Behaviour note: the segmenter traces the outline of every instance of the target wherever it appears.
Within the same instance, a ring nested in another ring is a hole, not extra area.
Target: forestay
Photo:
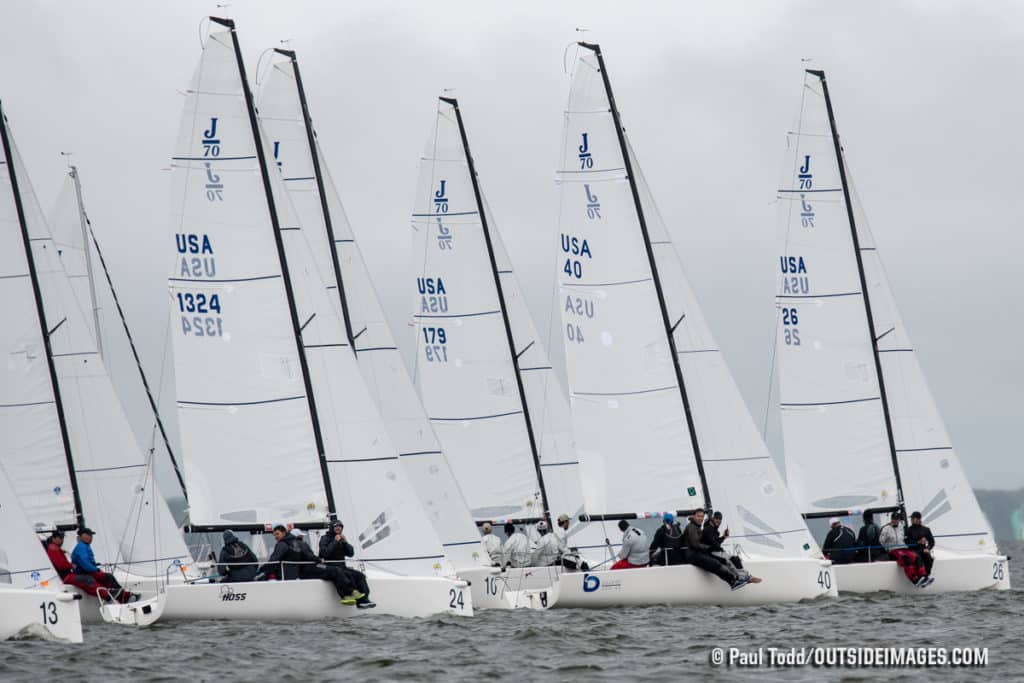
[[[439,100],[437,119],[421,163],[413,215],[413,257],[416,291],[413,317],[417,343],[415,378],[427,412],[461,486],[473,516],[479,521],[501,518],[535,518],[544,516],[542,492],[498,293],[454,105]],[[537,368],[548,365],[542,358]],[[527,340],[517,353],[526,350]]]
[[[685,276],[681,262],[623,131],[655,267],[651,263],[596,55],[584,47],[576,63],[566,120],[560,176],[562,198],[559,279],[573,412],[582,461],[588,510],[614,512],[691,509],[713,504],[746,552],[763,556],[813,556],[819,552],[752,421]],[[682,376],[711,501],[706,501],[677,376]],[[679,361],[677,374],[657,293],[660,286]]]
[[[93,544],[97,559],[138,575],[160,577],[171,562],[190,560],[187,549],[154,480],[152,458],[137,443],[96,346],[87,315],[81,310],[20,158],[12,142],[12,153],[40,292],[61,405],[67,430],[70,455],[65,452],[59,433],[59,414],[54,392],[42,404],[54,414],[39,426],[49,431],[56,424],[57,434],[32,434],[36,440],[24,452],[28,463],[45,454],[46,469],[39,472],[12,471],[5,456],[4,467],[16,492],[26,489],[28,501],[34,500],[38,478],[63,461],[64,474],[51,473],[59,479],[69,477],[67,467],[73,463],[77,492],[87,524],[98,531]],[[46,361],[40,322],[34,308],[27,313],[31,321],[24,329],[35,339],[22,340],[26,347],[37,349],[33,363],[41,363],[45,373]],[[51,528],[56,519],[31,515],[47,511],[29,507],[30,521],[38,528]],[[71,486],[64,490],[57,485],[52,492],[59,498],[70,495]],[[50,448],[53,438],[62,452],[58,459]],[[28,301],[33,301],[32,291],[24,293]]]
[[[797,129],[788,135],[787,153],[779,197],[782,252],[779,257],[777,294],[781,405],[789,481],[804,512],[895,506],[899,504],[895,471],[857,259],[821,77],[810,73],[806,74]],[[868,297],[906,507],[920,509],[942,548],[996,552],[991,530],[978,505],[946,433],[892,296],[869,225],[858,202],[851,202]]]
[[[168,246],[173,258],[168,281],[180,429],[192,525],[221,526],[325,521],[329,510],[293,326],[254,139],[230,31],[218,29],[208,35],[185,102],[173,164],[172,225]]]
[[[447,461],[426,418],[389,327],[314,132],[311,151],[297,75],[298,68],[290,54],[287,59],[274,61],[263,81],[260,96],[260,118],[298,219],[311,245],[318,275],[323,276],[327,297],[338,320],[347,325],[345,343],[353,343],[358,366],[414,487],[454,566],[463,567],[479,564],[483,556],[478,534]],[[318,185],[312,154],[316,154],[323,185]],[[332,236],[340,273],[336,273],[331,244]]]

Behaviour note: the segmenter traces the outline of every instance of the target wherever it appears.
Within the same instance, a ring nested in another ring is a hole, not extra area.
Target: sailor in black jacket
[[[925,569],[926,575],[930,576],[934,560],[932,553],[935,544],[935,540],[929,527],[922,524],[922,514],[918,511],[914,511],[910,516],[911,523],[905,532],[905,541],[908,548],[917,554]]]

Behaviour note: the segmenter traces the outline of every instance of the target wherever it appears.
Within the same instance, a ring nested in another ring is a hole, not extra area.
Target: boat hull
[[[563,573],[563,568],[554,566],[546,567],[511,568],[481,567],[461,569],[457,572],[459,578],[469,582],[472,592],[474,609],[511,609],[529,607],[530,603],[524,592],[550,589]]]
[[[748,585],[740,590],[734,591],[721,579],[692,565],[661,566],[638,569],[611,570],[565,575],[547,591],[525,591],[532,608],[541,609],[569,607],[597,609],[660,604],[681,605],[756,605],[791,602],[817,598],[837,596],[836,581],[831,563],[826,560],[803,558],[793,559],[744,560],[745,567],[754,575],[763,579],[762,583]]]
[[[1010,590],[1009,562],[1007,557],[987,554],[969,555],[937,555],[932,571],[935,580],[928,588],[918,589],[908,580],[899,566],[893,561],[836,565],[834,569],[840,593],[870,593],[882,591],[904,594],[923,592],[930,594],[935,593],[963,592],[983,590]]]
[[[309,621],[331,618],[343,618],[372,613],[409,617],[425,617],[442,614],[473,616],[472,594],[466,582],[435,577],[370,576],[369,580],[372,599],[378,604],[374,610],[361,610],[349,605],[341,605],[333,585],[323,580],[305,580],[232,583],[200,583],[168,586],[152,599],[126,605],[104,605],[99,611],[108,622],[146,626],[158,621],[237,620]]]
[[[0,641],[16,637],[34,636],[74,643],[83,643],[82,628],[79,610],[79,601],[72,592],[40,589],[0,588]]]

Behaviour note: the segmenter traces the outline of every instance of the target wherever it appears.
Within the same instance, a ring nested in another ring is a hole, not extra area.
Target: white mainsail
[[[353,347],[362,375],[427,514],[440,537],[447,556],[457,568],[478,564],[485,555],[481,550],[479,536],[451,470],[431,428],[404,365],[328,169],[326,161],[314,136],[311,150],[294,53],[276,51],[286,58],[274,61],[262,83],[259,102],[260,118],[301,227],[310,241],[318,273],[325,278],[324,286],[337,318],[347,325],[345,343]],[[333,237],[343,291],[339,292],[331,243]],[[317,182],[317,171],[321,173],[322,185]]]
[[[798,126],[788,135],[786,160],[779,192],[781,243],[777,294],[780,397],[789,481],[802,509],[808,513],[896,506],[900,505],[892,449],[897,455],[905,507],[920,509],[942,548],[996,552],[994,540],[945,430],[898,311],[866,219],[858,202],[850,199],[864,275],[892,432],[890,441],[855,246],[839,166],[851,177],[845,159],[838,158],[821,74],[806,73]]]
[[[783,557],[814,556],[819,552],[751,419],[690,288],[670,235],[661,219],[624,133],[617,130],[596,50],[582,45],[574,70],[567,112],[560,169],[561,203],[559,281],[571,397],[587,507],[592,514],[617,514],[683,510],[713,506],[722,512],[734,538],[751,554]],[[633,197],[623,145],[635,177],[637,199]],[[707,481],[707,495],[701,480],[701,464]],[[681,376],[687,394],[685,403],[679,382]],[[672,356],[673,344],[678,355],[678,371]]]
[[[70,479],[67,489],[54,486],[55,497],[71,496],[74,483],[86,522],[98,531],[93,545],[98,559],[141,576],[161,577],[170,563],[190,560],[187,549],[154,480],[152,455],[144,453],[137,443],[99,353],[87,315],[82,311],[14,144],[8,144],[18,182],[27,238],[30,242],[57,387],[56,393],[51,382],[47,400],[42,403],[54,415],[41,424],[20,424],[11,428],[15,448],[10,459],[6,453],[2,464],[15,489],[31,506],[38,497],[37,483],[42,475]],[[41,322],[34,307],[27,314],[26,332],[34,325],[36,333],[11,344],[13,365],[21,358],[41,364],[44,370],[30,368],[28,375],[37,379],[46,371],[46,352]],[[26,510],[36,528],[51,528],[54,523],[75,524],[73,511],[70,520],[54,519],[36,506]],[[19,431],[38,426],[46,431],[28,435],[29,448],[19,447]],[[21,465],[46,456],[40,471],[26,471]],[[68,453],[60,433],[61,416],[66,424]],[[51,447],[55,441],[62,452],[58,459]],[[58,461],[64,464],[64,473],[53,472]],[[27,301],[34,301],[30,281]],[[18,330],[23,320],[13,326]],[[73,463],[74,472],[66,470]]]

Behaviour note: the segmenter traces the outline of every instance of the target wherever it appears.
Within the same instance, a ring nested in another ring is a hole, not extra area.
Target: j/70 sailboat
[[[890,290],[875,242],[853,193],[824,72],[806,71],[798,128],[789,135],[784,175],[779,191],[781,243],[777,293],[780,400],[789,484],[806,518],[843,517],[870,510],[885,518],[875,520],[882,526],[891,512],[918,509],[936,538],[933,592],[1010,587],[1007,557],[999,554],[989,525],[980,509],[941,420]],[[836,565],[837,582],[841,591],[859,592],[915,590],[893,561]]]
[[[480,188],[459,105],[455,99],[442,97],[421,165],[413,216],[416,287],[413,317],[417,343],[415,377],[429,415],[477,522],[533,524],[543,519],[548,526],[561,513],[569,514],[574,522],[566,535],[566,542],[594,564],[607,557],[603,534],[597,526],[578,521],[583,509],[569,412],[559,384],[531,319],[508,256]],[[498,591],[548,587],[558,575],[561,567],[530,567],[505,570],[490,586]]]
[[[259,92],[259,115],[299,221],[310,243],[319,274],[336,316],[344,324],[344,341],[353,353],[410,480],[456,574],[471,583],[474,607],[508,607],[500,592],[476,528],[445,455],[424,412],[390,330],[354,234],[346,216],[313,127],[295,52],[277,49]]]
[[[713,508],[720,510],[731,533],[727,544],[763,582],[735,591],[713,575],[689,565],[592,572],[570,580],[566,574],[547,597],[548,606],[603,607],[658,603],[755,604],[790,601],[836,594],[832,572],[799,515],[725,365],[688,284],[668,231],[660,218],[622,126],[600,47],[580,42],[571,85],[559,173],[561,196],[559,283],[570,392],[585,500],[592,519],[604,522]]]
[[[132,592],[153,592],[192,561],[154,480],[152,459],[138,446],[98,351],[88,315],[82,309],[35,196],[5,119],[2,124],[5,174],[0,206],[4,216],[1,237],[4,244],[0,278],[7,323],[0,330],[0,342],[8,360],[0,366],[0,438],[3,444],[2,466],[32,527],[40,533],[56,529],[73,531],[86,523],[97,530],[93,543],[95,555]],[[82,604],[85,621],[99,620],[97,600],[90,598]]]
[[[405,617],[445,613],[472,615],[472,599],[465,582],[442,578],[444,556],[432,527],[420,508],[377,415],[327,297],[305,235],[291,211],[288,193],[272,163],[249,89],[233,20],[214,18],[185,105],[174,164],[174,268],[169,279],[181,438],[189,493],[191,530],[210,532],[229,529],[262,533],[275,523],[322,529],[334,515],[343,519],[380,611]],[[152,605],[124,607],[116,618],[144,624],[160,619],[314,619],[355,614],[355,607],[342,606],[329,583],[319,580],[169,586]]]

